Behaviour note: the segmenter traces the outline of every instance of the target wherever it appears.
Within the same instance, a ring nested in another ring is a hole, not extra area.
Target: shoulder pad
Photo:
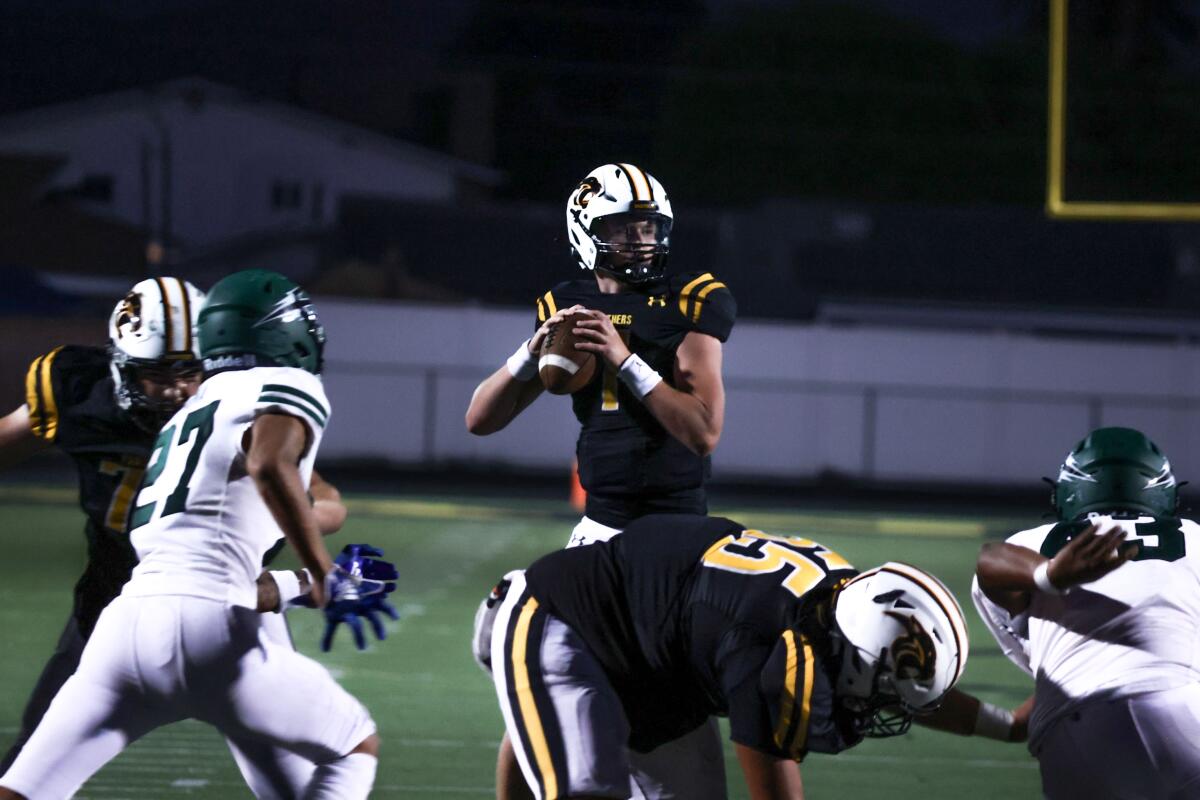
[[[34,359],[26,371],[25,380],[25,398],[29,411],[31,429],[34,435],[53,442],[59,430],[60,414],[64,407],[89,393],[96,380],[108,375],[108,354],[100,348],[72,346],[61,346]]]
[[[672,276],[671,285],[674,302],[693,329],[712,336],[723,342],[729,338],[736,316],[736,303],[731,292],[723,281],[707,272],[699,275],[691,274]]]

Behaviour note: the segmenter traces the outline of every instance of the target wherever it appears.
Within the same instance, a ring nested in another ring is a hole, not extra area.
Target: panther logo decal
[[[922,682],[930,681],[934,678],[936,666],[936,649],[933,639],[916,617],[891,611],[883,612],[901,623],[906,630],[891,643],[891,651],[895,665],[895,673],[897,677]]]
[[[576,192],[575,199],[576,204],[581,208],[586,208],[592,198],[598,191],[600,187],[596,181],[589,178],[582,182]]]
[[[120,334],[134,334],[141,329],[143,320],[141,315],[142,311],[142,302],[140,294],[130,292],[123,300],[116,321],[115,325]]]

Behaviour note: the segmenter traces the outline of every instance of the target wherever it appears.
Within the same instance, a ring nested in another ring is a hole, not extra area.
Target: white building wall
[[[1184,344],[1130,344],[1052,339],[1006,333],[929,332],[907,329],[855,328],[740,321],[725,349],[727,404],[725,432],[714,458],[714,474],[729,477],[814,477],[830,470],[851,477],[912,481],[945,481],[1029,485],[1054,472],[1067,450],[1095,424],[1140,427],[1166,449],[1182,478],[1200,473],[1200,347]],[[468,435],[462,419],[474,386],[502,363],[532,330],[532,312],[323,301],[317,300],[330,337],[326,383],[335,414],[322,451],[327,458],[373,457],[407,464],[467,462],[567,469],[578,430],[567,398],[544,395],[506,430],[485,438]]]

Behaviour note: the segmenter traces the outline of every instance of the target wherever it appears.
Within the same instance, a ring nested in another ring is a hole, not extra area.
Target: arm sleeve
[[[848,734],[837,722],[838,707],[835,701],[832,679],[808,638],[797,629],[784,631],[772,648],[762,648],[754,657],[764,659],[759,669],[730,690],[731,737],[738,742],[778,757],[801,761],[809,751],[834,754],[856,745],[862,736],[847,738]],[[735,715],[743,724],[735,724]]]
[[[795,758],[787,748],[779,745],[775,732],[769,700],[760,687],[760,674],[771,653],[770,646],[760,644],[756,646],[737,646],[722,661],[721,679],[728,706],[731,740],[777,758]]]
[[[695,330],[714,337],[723,342],[728,340],[736,318],[737,308],[733,295],[724,282],[716,278],[710,273],[705,273],[685,283],[680,291],[677,303],[680,311]]]
[[[25,395],[30,417],[31,429],[34,435],[51,442],[55,441],[60,425],[60,409],[61,385],[59,355],[63,348],[59,347],[35,359],[27,370],[25,378]]]

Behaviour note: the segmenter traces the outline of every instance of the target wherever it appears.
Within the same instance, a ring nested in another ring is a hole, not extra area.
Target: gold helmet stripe
[[[543,297],[546,306],[547,314],[547,318],[557,313],[557,308],[551,291],[547,291]]]
[[[183,329],[185,346],[181,349],[189,353],[193,353],[194,349],[192,339],[192,333],[190,300],[185,282],[182,279],[176,278],[176,282],[178,283],[182,299],[182,317],[181,324]]]
[[[704,273],[684,286],[680,293],[679,303],[680,313],[688,317],[687,309],[688,300],[691,293],[695,287],[707,281],[713,280],[713,275],[710,273]]]
[[[522,609],[514,630],[511,655],[513,683],[518,698],[521,714],[545,788],[544,796],[549,799],[558,797],[557,779],[544,729],[533,696],[526,658],[531,621],[540,604],[531,596]]]
[[[155,277],[154,279],[159,287],[161,300],[163,307],[165,336],[164,353],[169,353],[173,350],[174,336],[171,313],[171,307],[165,283],[161,277]]]
[[[725,284],[719,281],[714,281],[706,286],[697,294],[695,303],[693,309],[692,322],[695,323],[699,320],[703,303],[709,293],[716,289],[725,288]]]
[[[642,170],[634,165],[626,163],[620,163],[619,165],[624,171],[630,183],[633,193],[635,202],[653,201],[653,196],[650,183]]]

